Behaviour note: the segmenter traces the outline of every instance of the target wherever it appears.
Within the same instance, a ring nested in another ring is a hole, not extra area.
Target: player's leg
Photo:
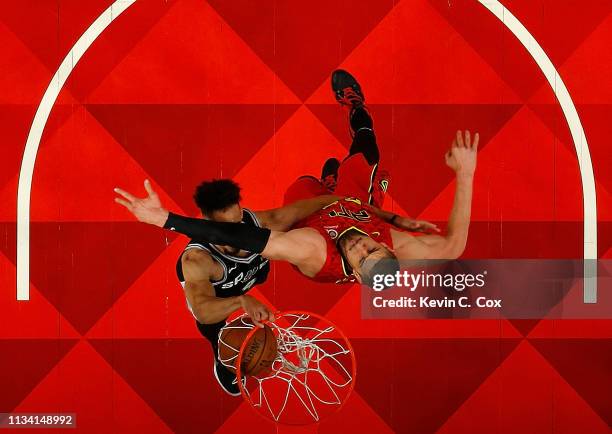
[[[365,98],[360,84],[351,74],[343,70],[337,70],[332,73],[331,84],[336,99],[341,105],[349,108],[349,123],[351,135],[353,139],[349,152],[348,158],[359,153],[363,154],[369,165],[373,165],[379,162],[380,156],[373,127],[373,120],[365,105]]]
[[[361,153],[369,164],[372,166],[379,163],[380,155],[373,127],[373,123],[369,112],[363,107],[356,107],[352,112],[350,120],[351,130],[353,133],[353,138],[348,157]]]
[[[371,166],[379,162],[379,153],[373,129],[373,124],[372,119],[364,104],[365,100],[359,84],[355,78],[349,73],[343,70],[337,70],[333,72],[331,82],[334,93],[337,100],[341,105],[349,107],[349,123],[351,135],[353,141],[349,151],[349,155],[345,159],[357,154],[361,154],[366,160],[368,165]],[[321,183],[331,192],[335,191],[338,179],[338,172],[341,164],[339,160],[335,158],[330,158],[325,163],[322,169],[321,178]]]
[[[218,338],[220,330],[225,326],[225,320],[214,324],[202,324],[196,321],[196,324],[200,332],[211,344],[214,357],[213,374],[224,391],[228,394],[234,396],[240,396],[240,391],[237,382],[237,378],[235,374],[222,364],[218,358]]]
[[[372,118],[365,105],[365,98],[359,82],[348,72],[341,70],[336,70],[332,75],[332,89],[338,102],[342,105],[349,107],[349,124],[352,138],[353,138],[348,156],[344,159],[338,168],[336,194],[347,196],[354,196],[373,205],[380,207],[388,186],[388,173],[379,169],[380,154],[374,131]]]

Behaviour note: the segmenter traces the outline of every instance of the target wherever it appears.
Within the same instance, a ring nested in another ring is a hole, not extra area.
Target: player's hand
[[[466,130],[464,135],[462,131],[457,131],[456,136],[449,151],[445,154],[445,160],[447,165],[456,172],[457,176],[473,176],[476,167],[477,155],[477,151],[479,140],[479,134],[475,133],[473,140],[472,139],[469,131]]]
[[[162,205],[157,194],[151,187],[149,180],[144,180],[144,186],[148,196],[144,198],[137,198],[130,193],[119,188],[113,190],[123,198],[116,197],[115,202],[119,203],[129,210],[134,215],[138,221],[158,226],[163,227],[168,217],[168,211]]]
[[[394,221],[396,227],[400,229],[404,229],[413,232],[433,233],[437,233],[441,232],[437,225],[428,221],[412,219],[408,217],[396,217]]]
[[[272,311],[264,304],[255,298],[251,296],[247,295],[242,295],[240,298],[242,308],[252,320],[255,326],[263,328],[263,321],[275,321],[275,317]]]

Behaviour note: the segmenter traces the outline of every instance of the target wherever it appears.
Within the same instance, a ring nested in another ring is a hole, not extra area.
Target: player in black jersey
[[[236,396],[240,395],[235,375],[218,361],[218,335],[228,316],[241,308],[251,317],[256,325],[265,320],[274,320],[273,314],[268,307],[247,293],[254,285],[263,283],[266,279],[269,271],[269,261],[260,255],[226,246],[216,245],[197,239],[191,239],[178,261],[176,266],[177,276],[184,289],[188,307],[196,320],[196,324],[201,334],[211,343],[215,357],[214,374],[219,383],[228,394]],[[241,206],[240,188],[234,181],[227,179],[204,181],[198,186],[193,198],[206,219],[219,222],[242,223],[247,225],[285,231],[298,221],[333,201],[333,196],[316,198],[316,200],[300,201],[285,207],[266,211],[252,211]],[[144,185],[148,192],[152,192],[150,185],[147,180]]]

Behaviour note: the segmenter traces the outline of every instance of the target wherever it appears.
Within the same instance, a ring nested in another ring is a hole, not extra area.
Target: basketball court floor
[[[355,391],[342,411],[314,428],[277,427],[256,415],[245,401],[223,395],[211,374],[213,356],[194,326],[173,267],[187,239],[140,224],[112,201],[116,184],[137,191],[148,177],[171,212],[197,215],[191,196],[196,184],[211,177],[231,177],[242,185],[244,205],[255,210],[280,206],[285,189],[300,174],[317,174],[327,157],[343,158],[351,141],[345,115],[329,91],[329,73],[340,66],[354,73],[361,82],[374,120],[383,163],[393,174],[385,209],[445,225],[453,198],[452,174],[442,158],[457,128],[479,131],[481,140],[466,258],[584,258],[612,258],[612,50],[612,1],[500,0],[545,53],[520,43],[520,29],[495,15],[494,1],[449,0],[262,2],[209,0],[135,1],[112,0],[25,0],[0,6],[0,126],[4,134],[0,164],[0,412],[72,411],[78,414],[78,431],[86,433],[236,433],[310,432],[333,433],[608,433],[612,423],[611,320],[361,320],[359,286],[316,284],[295,273],[288,264],[275,264],[267,282],[251,292],[280,310],[301,309],[316,312],[336,323],[350,338],[358,363]],[[18,255],[18,208],[29,202],[29,253]],[[77,45],[79,38],[100,17],[96,37]],[[542,66],[547,58],[559,80],[550,85]],[[18,256],[29,278],[18,282]],[[42,98],[48,86],[58,97]],[[17,302],[18,285],[27,299]]]

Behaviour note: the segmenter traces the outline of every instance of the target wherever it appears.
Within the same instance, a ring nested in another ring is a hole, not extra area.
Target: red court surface
[[[53,108],[40,143],[32,185],[30,302],[16,302],[16,211],[19,168],[30,125],[49,81],[79,36],[111,4],[111,0],[26,0],[3,3],[0,9],[0,127],[4,133],[0,163],[0,412],[76,412],[81,433],[392,433],[609,433],[612,422],[612,320],[451,320],[361,321],[358,286],[318,285],[298,275],[287,264],[275,264],[267,282],[252,292],[279,309],[304,309],[327,316],[348,334],[357,355],[358,375],[354,393],[343,411],[315,427],[291,429],[264,421],[239,398],[224,396],[212,376],[212,352],[195,328],[173,266],[187,239],[133,221],[127,211],[113,203],[115,185],[141,193],[143,179],[149,178],[171,211],[197,215],[191,196],[195,185],[208,177],[232,177],[242,185],[245,205],[255,210],[280,206],[286,186],[301,174],[318,174],[325,158],[345,156],[350,142],[345,113],[335,102],[328,85],[330,71],[340,66],[354,73],[363,85],[385,164],[393,176],[385,208],[445,225],[453,198],[452,172],[444,166],[443,155],[457,128],[479,131],[482,141],[475,183],[472,224],[465,258],[582,258],[583,210],[579,167],[570,131],[553,91],[530,54],[495,16],[475,0],[336,1],[216,0],[139,0],[111,23],[76,65]],[[597,193],[598,257],[612,259],[612,49],[612,2],[608,0],[501,0],[541,44],[563,79],[579,113],[592,157]]]

